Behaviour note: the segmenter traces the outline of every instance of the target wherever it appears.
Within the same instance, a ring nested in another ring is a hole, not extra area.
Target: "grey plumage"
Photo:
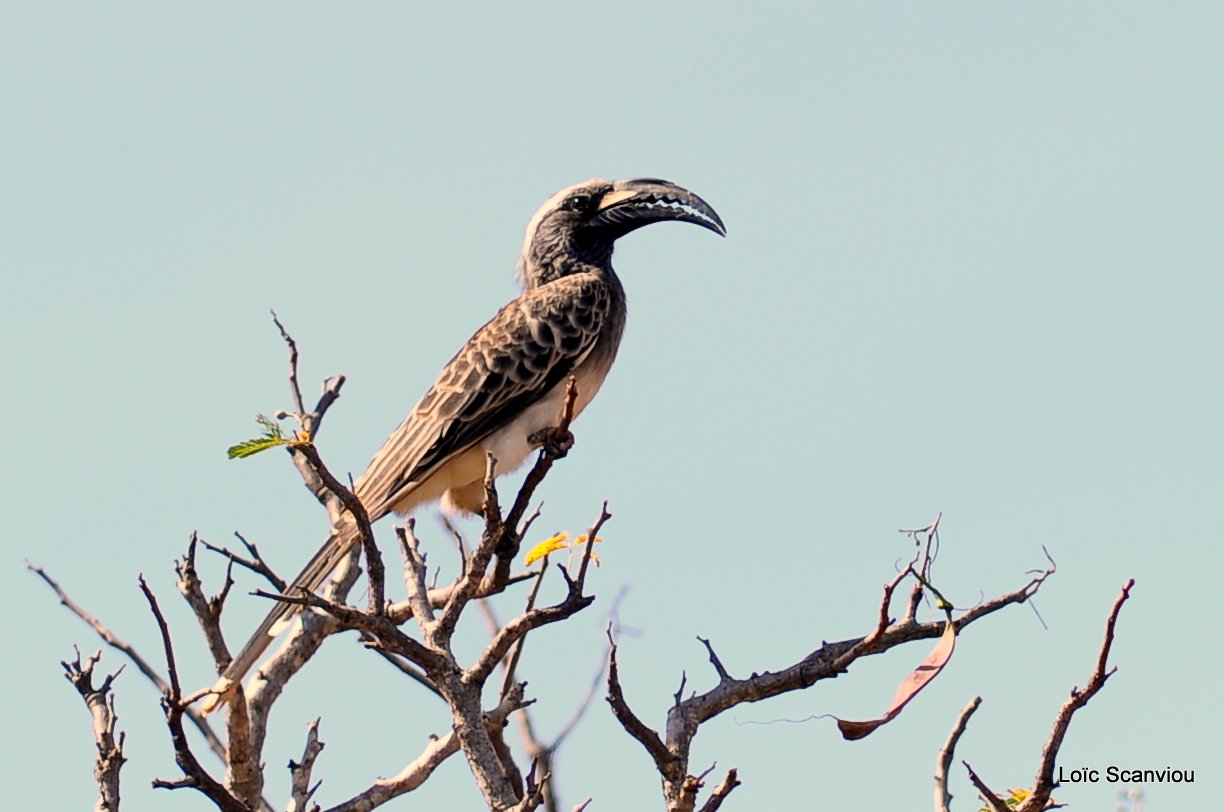
[[[492,452],[499,462],[498,474],[516,469],[532,451],[531,435],[555,424],[568,377],[577,377],[576,416],[592,400],[613,362],[625,324],[626,302],[623,288],[610,263],[614,241],[640,226],[664,220],[686,220],[725,235],[723,223],[708,203],[687,190],[660,179],[642,178],[613,181],[594,179],[560,191],[542,205],[528,224],[517,272],[524,292],[479,329],[447,364],[426,394],[380,449],[353,488],[373,521],[393,512],[403,515],[440,498],[446,510],[475,513],[481,511],[486,453]],[[265,651],[280,623],[297,609],[278,603],[227,669],[215,688],[219,703]],[[288,590],[317,590],[357,541],[351,525],[343,520]]]

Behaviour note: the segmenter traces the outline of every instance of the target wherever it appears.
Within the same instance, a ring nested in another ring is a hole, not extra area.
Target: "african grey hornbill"
[[[613,181],[594,179],[560,191],[544,203],[529,222],[517,271],[524,291],[481,327],[447,364],[424,396],[382,447],[353,487],[372,521],[393,512],[401,515],[440,498],[446,511],[480,512],[487,452],[498,460],[498,474],[517,469],[539,443],[539,433],[556,425],[569,376],[576,377],[575,416],[594,398],[615,358],[626,319],[626,294],[610,263],[615,240],[644,225],[667,220],[691,222],[725,236],[725,227],[716,212],[700,197],[668,181],[648,177]],[[278,602],[225,672],[215,689],[221,702],[266,649],[284,620],[299,608]],[[350,519],[343,519],[286,592],[318,589],[358,539]]]

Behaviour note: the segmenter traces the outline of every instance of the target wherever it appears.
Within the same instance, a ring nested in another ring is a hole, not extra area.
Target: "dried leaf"
[[[955,645],[956,631],[953,623],[948,621],[944,631],[936,645],[924,662],[913,671],[900,685],[890,706],[883,717],[867,721],[849,721],[837,719],[838,727],[846,740],[857,740],[865,737],[897,716],[908,702],[932,680],[937,676],[951,658]]]

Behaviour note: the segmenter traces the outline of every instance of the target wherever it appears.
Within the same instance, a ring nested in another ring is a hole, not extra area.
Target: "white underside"
[[[501,428],[497,429],[481,442],[455,456],[392,507],[397,514],[404,515],[423,505],[440,500],[442,509],[451,515],[478,512],[483,502],[483,483],[487,454],[491,452],[496,460],[496,471],[499,476],[514,471],[522,465],[536,448],[529,441],[530,437],[541,430],[557,426],[561,415],[567,381],[563,381]],[[576,418],[591,401],[606,378],[607,368],[595,369],[591,363],[583,363],[575,373],[578,391],[574,412]]]

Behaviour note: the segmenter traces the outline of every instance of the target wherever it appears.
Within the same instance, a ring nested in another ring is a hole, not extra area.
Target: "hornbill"
[[[555,426],[570,375],[576,379],[575,417],[593,399],[615,359],[626,319],[626,294],[611,264],[614,241],[642,226],[671,219],[693,223],[725,236],[725,228],[716,211],[696,194],[667,181],[648,177],[612,181],[594,179],[559,191],[540,207],[527,226],[517,274],[523,291],[471,337],[442,370],[433,385],[383,445],[353,488],[372,521],[391,513],[408,514],[420,506],[440,499],[444,510],[461,513],[481,513],[487,453],[498,459],[498,475],[517,469],[539,443],[543,431]],[[278,634],[283,621],[301,608],[278,602],[223,674],[206,706],[211,710],[224,701]],[[289,595],[318,589],[358,540],[351,516],[339,520],[326,542],[287,589]]]

